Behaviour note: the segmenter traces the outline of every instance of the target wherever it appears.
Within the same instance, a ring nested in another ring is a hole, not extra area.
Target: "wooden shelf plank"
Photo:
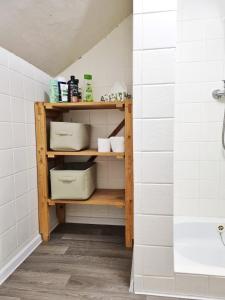
[[[55,109],[58,110],[69,110],[73,109],[78,110],[99,109],[124,109],[126,101],[131,101],[129,100],[124,101],[106,102],[97,101],[89,102],[82,102],[72,103],[68,102],[64,103],[51,103],[45,102],[44,105],[47,110]]]
[[[78,205],[76,204],[83,205],[101,205],[112,206],[116,207],[121,208],[125,206],[125,191],[122,189],[97,189],[91,197],[87,200],[64,200],[66,199],[58,200],[48,199],[48,204],[50,205],[63,204],[71,204]]]
[[[88,150],[76,151],[47,151],[47,155],[49,158],[53,158],[56,156],[100,156],[111,157],[115,157],[119,159],[124,158],[125,154],[124,152],[98,152],[97,150],[93,149],[86,149]]]

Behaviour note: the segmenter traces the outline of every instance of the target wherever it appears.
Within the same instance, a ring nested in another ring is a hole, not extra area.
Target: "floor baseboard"
[[[30,241],[24,248],[20,250],[20,252],[15,255],[0,271],[0,285],[9,277],[24,260],[39,246],[42,241],[40,234],[38,234],[35,238]]]

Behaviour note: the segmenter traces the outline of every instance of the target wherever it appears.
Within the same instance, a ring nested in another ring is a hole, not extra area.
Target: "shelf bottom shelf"
[[[76,204],[83,205],[101,205],[112,206],[120,208],[125,207],[125,190],[123,189],[97,189],[93,194],[88,200],[80,200],[62,199],[58,200],[48,199],[48,203],[50,206],[58,204],[71,204],[78,205]]]

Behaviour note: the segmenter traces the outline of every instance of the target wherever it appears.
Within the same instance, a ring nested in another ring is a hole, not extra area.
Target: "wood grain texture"
[[[46,156],[47,146],[47,130],[46,115],[44,107],[42,103],[35,103],[35,118],[36,140],[37,163],[38,191],[38,200],[39,222],[39,229],[42,236],[43,240],[47,241],[49,239],[50,229],[49,214],[49,210],[47,201],[48,197],[48,165]]]
[[[128,293],[130,276],[132,251],[124,247],[124,239],[123,228],[118,226],[108,226],[65,224],[59,226],[53,234],[49,242],[42,243],[8,279],[0,288],[0,300],[70,300],[74,299],[85,300],[125,300],[129,299],[146,300],[145,296],[135,295]]]
[[[125,104],[125,101],[106,102],[94,101],[92,102],[88,102],[68,103],[44,103],[44,105],[47,110],[52,109],[65,111],[66,110],[76,110],[103,109],[123,109]]]
[[[131,102],[126,102],[125,105],[125,241],[126,247],[131,248],[133,243],[133,142],[132,135],[133,137],[132,131],[133,133],[132,124],[132,106]]]
[[[88,200],[73,200],[65,199],[58,200],[48,199],[48,204],[51,205],[59,204],[88,205],[112,206],[116,207],[121,208],[125,206],[124,195],[124,190],[122,189],[97,189]],[[62,223],[64,222],[59,222]]]
[[[53,158],[57,156],[91,156],[98,157],[96,156],[110,157],[114,157],[120,159],[124,158],[124,152],[98,152],[97,149],[85,149],[87,150],[73,151],[47,151],[47,155],[49,158]]]

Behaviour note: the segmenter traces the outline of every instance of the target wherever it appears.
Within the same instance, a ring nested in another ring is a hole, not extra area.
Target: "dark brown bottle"
[[[78,96],[78,86],[79,80],[74,78],[76,77],[72,75],[70,80],[68,82],[68,101],[71,102],[77,102]]]

